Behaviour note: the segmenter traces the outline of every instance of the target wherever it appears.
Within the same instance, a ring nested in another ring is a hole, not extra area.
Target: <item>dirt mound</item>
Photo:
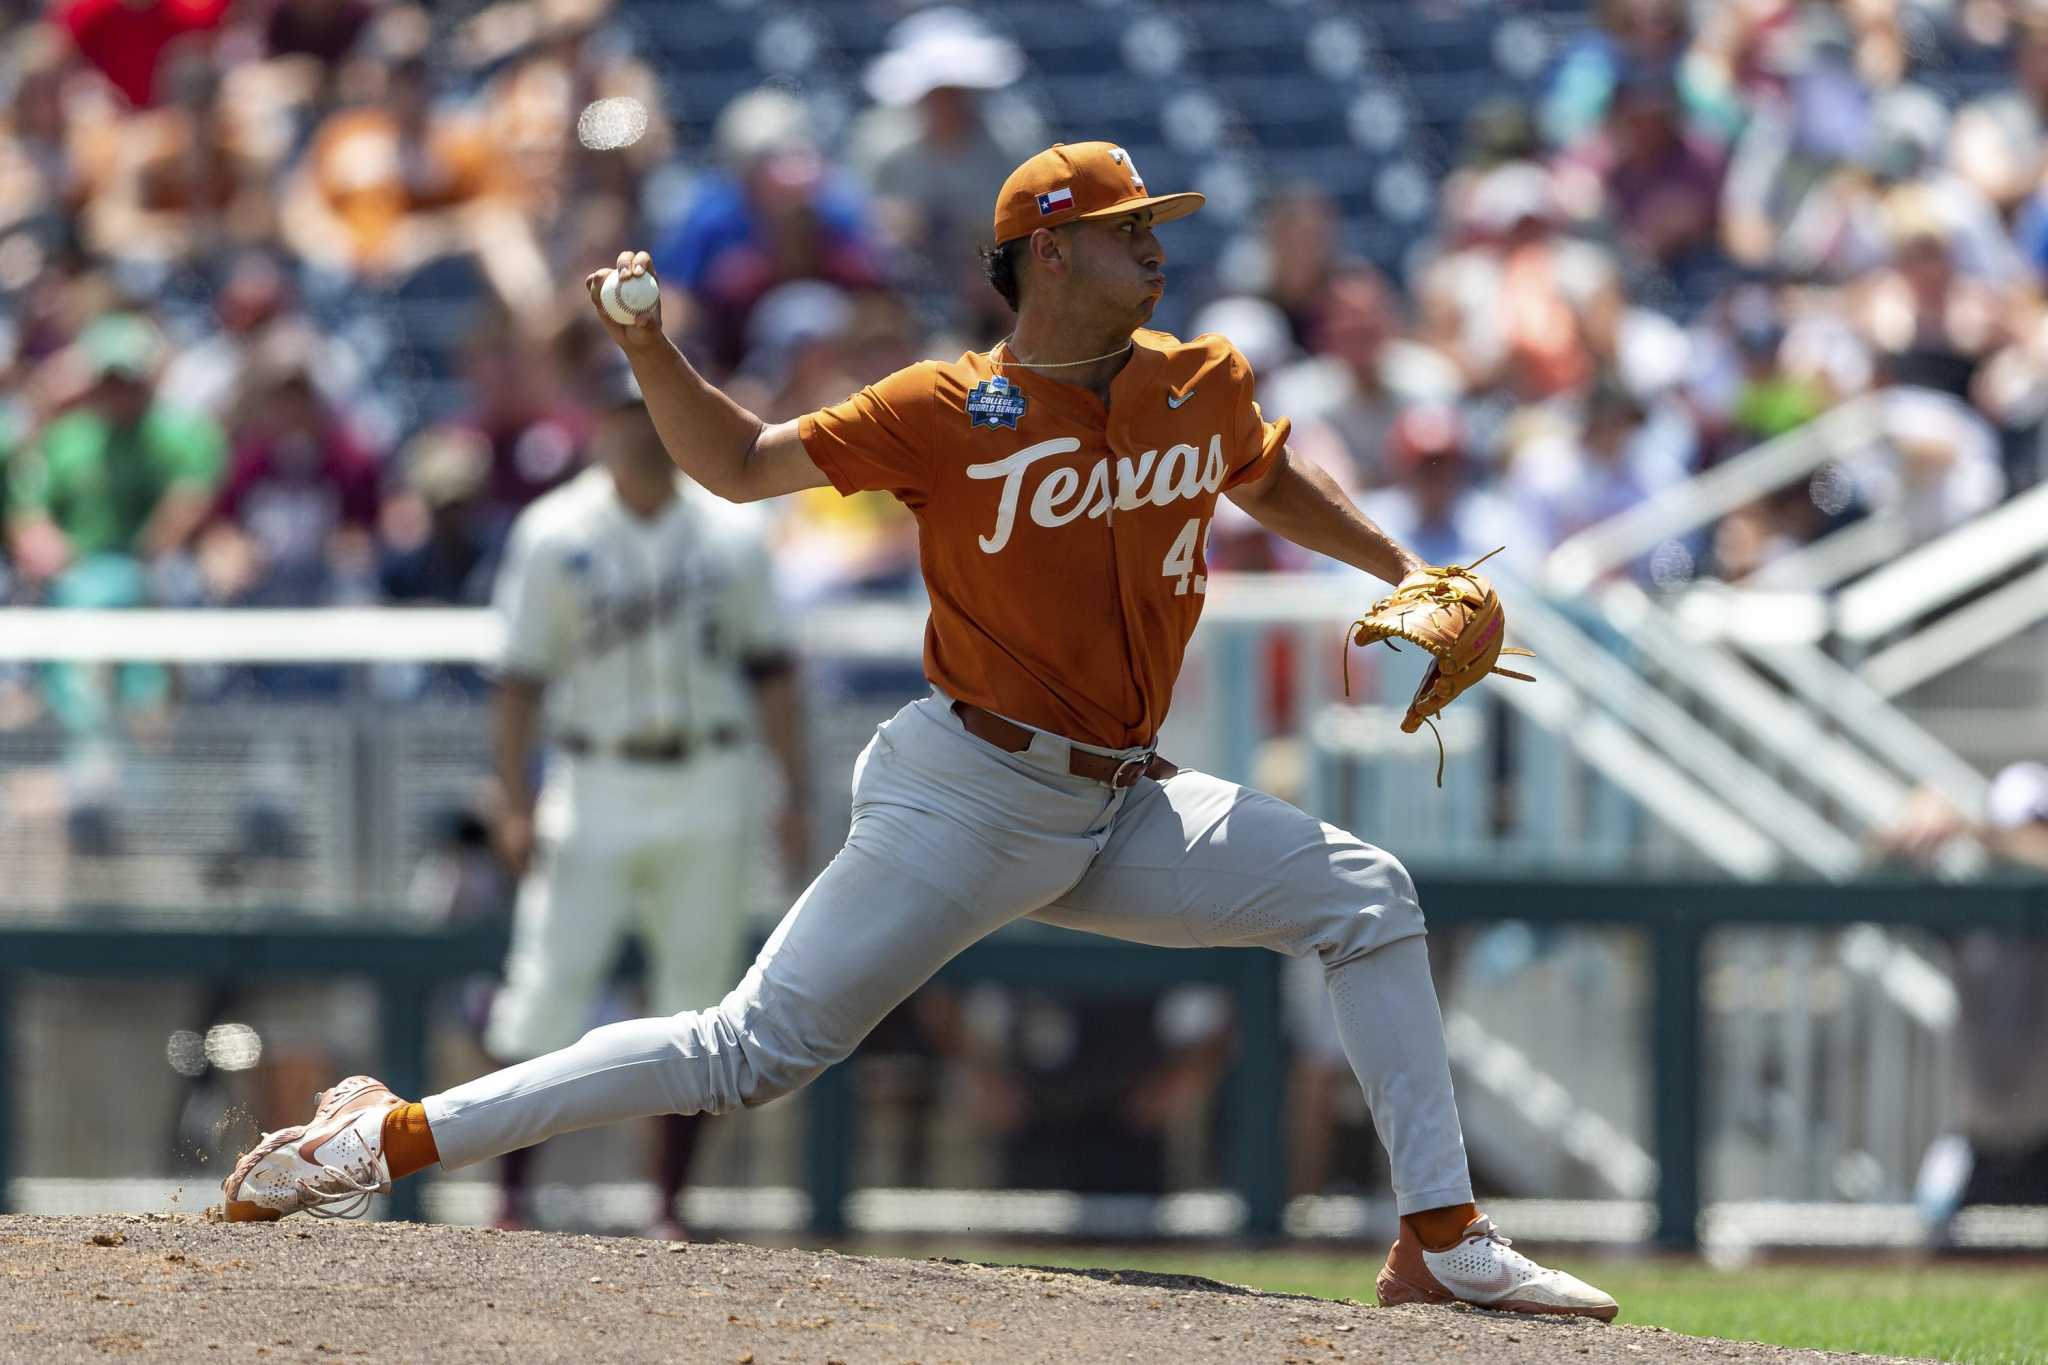
[[[0,1217],[0,1360],[68,1361],[129,1354],[165,1361],[322,1361],[353,1358],[444,1362],[665,1360],[679,1365],[867,1362],[1173,1362],[1482,1361],[1486,1362],[1813,1361],[1849,1358],[1677,1336],[1660,1330],[1448,1309],[1378,1308],[1256,1291],[1188,1276],[863,1258],[822,1252],[399,1224],[342,1224],[297,1218],[275,1225],[220,1225],[185,1216]]]

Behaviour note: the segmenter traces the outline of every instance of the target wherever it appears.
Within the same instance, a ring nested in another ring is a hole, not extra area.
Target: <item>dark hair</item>
[[[981,247],[979,254],[984,276],[1013,312],[1018,309],[1019,289],[1019,259],[1029,239],[1015,238],[999,245]]]

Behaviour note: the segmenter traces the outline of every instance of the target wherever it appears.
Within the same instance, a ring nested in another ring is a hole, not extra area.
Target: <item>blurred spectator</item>
[[[1276,304],[1257,296],[1231,295],[1202,306],[1185,329],[1190,336],[1214,333],[1229,337],[1253,368],[1263,409],[1275,417],[1293,412],[1278,405],[1284,384],[1281,380],[1297,356],[1288,319]],[[1272,534],[1228,500],[1218,503],[1205,543],[1207,562],[1217,570],[1264,572],[1307,568],[1311,559],[1290,542]],[[1357,488],[1360,479],[1356,461],[1338,433],[1328,425],[1307,425],[1296,419],[1294,447],[1318,463],[1346,488]]]
[[[329,72],[340,65],[369,27],[377,6],[370,0],[273,0],[263,25],[264,49],[271,57],[311,57]]]
[[[853,365],[856,348],[848,343],[858,310],[853,298],[837,287],[817,280],[798,280],[777,287],[762,298],[749,321],[745,356],[735,377],[735,386],[749,395],[744,404],[768,421],[789,420],[850,393],[868,381],[856,375]]]
[[[209,513],[222,470],[224,439],[212,421],[156,401],[153,384],[163,356],[163,341],[146,318],[114,314],[95,321],[80,336],[77,347],[91,378],[91,387],[78,407],[55,419],[14,463],[9,486],[10,541],[17,570],[31,582],[56,583],[53,601],[69,596],[61,578],[101,573],[101,560],[152,562],[186,547]],[[113,598],[141,598],[140,585],[110,594]],[[101,605],[134,605],[134,601],[108,600]]]
[[[127,120],[111,184],[95,201],[87,222],[92,245],[104,254],[121,259],[183,259],[266,242],[275,235],[270,173],[284,151],[284,130],[273,119],[250,118],[232,102],[209,48],[185,47],[166,60],[159,82],[162,104]]]
[[[399,57],[387,67],[382,90],[324,119],[286,189],[281,222],[293,250],[306,260],[337,272],[388,280],[401,277],[438,256],[471,254],[503,300],[516,308],[528,308],[549,292],[546,264],[527,224],[508,198],[514,189],[480,119],[472,112],[438,105],[428,60],[415,50]]]
[[[1804,489],[1792,488],[1761,498],[1727,514],[1716,524],[1710,543],[1710,568],[1718,578],[1737,583],[1765,573],[1781,561],[1787,561],[1815,532],[1819,519]]]
[[[1479,471],[1466,450],[1466,432],[1455,409],[1438,404],[1407,409],[1389,431],[1385,459],[1393,484],[1365,496],[1361,508],[1386,532],[1433,564],[1468,563],[1498,548],[1506,547],[1497,562],[1527,574],[1548,547],[1521,519],[1513,505],[1492,490],[1480,486]]]
[[[1725,145],[1741,125],[1742,112],[1729,86],[1726,72],[1714,61],[1685,61],[1689,39],[1685,0],[1606,0],[1597,6],[1598,27],[1576,38],[1556,63],[1541,104],[1541,128],[1550,146],[1569,150],[1594,133],[1609,116],[1616,93],[1630,70],[1661,67],[1673,70],[1687,131]]]
[[[1894,192],[1887,205],[1895,265],[1859,281],[1854,294],[1857,321],[1880,357],[1881,368],[1892,382],[1917,385],[1969,398],[1979,364],[2005,340],[2006,313],[1992,285],[1958,274],[1951,242],[1926,191],[1910,186]]]
[[[319,354],[318,338],[304,331],[272,331],[256,368],[246,379],[234,439],[234,454],[208,537],[214,562],[248,566],[248,572],[212,584],[217,599],[244,605],[305,606],[370,597],[374,560],[373,538],[378,515],[378,463],[322,399],[313,377]],[[229,547],[229,540],[245,541],[245,547]]]
[[[1957,946],[1960,1132],[1931,1146],[1920,1173],[1916,1199],[1937,1241],[1945,1241],[1949,1222],[1960,1208],[1975,1205],[2036,1205],[2048,1202],[2048,1054],[2038,1047],[2014,1046],[2014,1040],[2048,1036],[2048,940],[1979,932],[1963,936]],[[2048,764],[2018,761],[2002,769],[1991,783],[1983,812],[1966,813],[1931,788],[1915,792],[1896,821],[1880,835],[1879,848],[1896,857],[1926,865],[1957,839],[1975,839],[2007,868],[2037,875],[2048,871]]]
[[[485,496],[487,517],[500,531],[526,505],[579,471],[590,435],[590,414],[564,400],[548,352],[508,331],[501,319],[486,319],[471,336],[463,354],[463,373],[470,406],[454,420],[485,438],[490,454]]]
[[[644,179],[673,155],[673,139],[658,75],[631,51],[630,38],[611,20],[612,0],[507,0],[480,13],[456,34],[456,45],[470,67],[494,72],[481,98],[483,121],[512,199],[558,259],[583,261],[613,256],[622,242],[646,240],[641,191]]]
[[[1402,405],[1413,402],[1446,402],[1457,398],[1464,382],[1456,367],[1442,352],[1407,338],[1398,298],[1380,272],[1367,268],[1350,271],[1332,280],[1311,341],[1313,355],[1271,373],[1261,372],[1260,399],[1268,413],[1293,419],[1302,439],[1348,488],[1361,489],[1385,482],[1384,451],[1389,430]],[[1334,434],[1341,461],[1325,446],[1319,427]]]
[[[166,96],[160,80],[167,52],[179,47],[190,48],[196,36],[208,35],[222,24],[232,7],[231,0],[62,0],[53,7],[53,17],[70,35],[78,50],[105,74],[134,107],[148,107]]]
[[[1259,378],[1278,374],[1299,357],[1285,313],[1266,299],[1249,296],[1227,296],[1208,303],[1193,315],[1186,330],[1190,337],[1213,333],[1227,337],[1238,348]]]
[[[1706,7],[1698,11],[1701,22],[1692,44],[1691,57],[1711,71],[1716,79],[1734,92],[1733,99],[1751,106],[1786,96],[1790,79],[1811,59],[1811,30],[1803,21],[1801,0],[1738,0],[1734,3]],[[1835,20],[1832,27],[1843,35],[1837,43],[1846,54],[1848,46],[1845,27]]]
[[[1751,238],[1768,229],[1780,233],[1768,256],[1758,254],[1750,264],[1770,260],[1782,274],[1831,282],[1850,281],[1889,262],[1893,254],[1892,202],[1906,192],[1923,202],[1922,214],[1950,239],[1960,270],[1982,279],[2018,282],[2026,273],[2025,264],[1992,203],[1972,183],[1941,165],[1936,154],[1949,125],[1949,114],[1932,92],[1908,85],[1874,98],[1868,125],[1848,154],[1834,161],[1778,161],[1778,173],[1813,177],[1810,186],[1791,181],[1792,194],[1779,196],[1782,221],[1773,229],[1768,212],[1750,201],[1776,193],[1750,183],[1723,205],[1736,215],[1737,231]],[[1750,146],[1742,173],[1754,179],[1767,159]]]
[[[1829,394],[1814,379],[1793,373],[1785,363],[1789,331],[1768,288],[1756,286],[1738,292],[1728,300],[1727,333],[1736,369],[1732,400],[1726,412],[1728,427],[1741,447],[1778,437],[1814,418],[1829,405]]]
[[[785,91],[764,87],[734,99],[719,116],[713,139],[723,171],[707,177],[685,217],[653,254],[659,274],[687,288],[702,306],[708,344],[720,365],[729,369],[742,359],[748,319],[757,303],[776,285],[799,279],[818,279],[847,288],[869,288],[880,283],[880,261],[873,242],[869,208],[849,183],[828,165],[817,145],[806,106]]]
[[[285,224],[294,249],[305,258],[343,270],[396,273],[450,247],[443,212],[481,197],[486,188],[491,153],[475,120],[435,109],[429,63],[415,52],[389,63],[378,96],[330,115],[315,132],[288,196]]]
[[[1605,376],[1590,388],[1579,420],[1567,431],[1535,436],[1512,456],[1508,485],[1517,509],[1531,521],[1545,552],[1599,522],[1634,507],[1684,475],[1648,437],[1643,406],[1616,380]]]
[[[377,572],[384,597],[391,602],[481,606],[489,603],[504,528],[490,515],[484,495],[490,475],[492,458],[489,441],[477,431],[457,426],[439,426],[420,433],[400,452],[404,486],[382,509],[379,522],[384,553]]]
[[[1978,99],[1956,112],[1947,148],[1949,166],[2006,214],[2037,189],[2048,169],[2048,13],[2030,5],[2017,5],[2011,87]]]
[[[865,115],[849,137],[850,153],[876,199],[875,215],[884,237],[915,258],[906,282],[931,281],[966,299],[980,296],[975,250],[991,241],[991,207],[1009,171],[1045,146],[1045,131],[1027,107],[1010,101],[991,119],[988,94],[1010,87],[1024,70],[1022,52],[970,11],[946,6],[921,11],[897,24],[864,75],[864,88],[878,106]]]
[[[12,563],[22,596],[58,607],[123,608],[186,595],[173,585],[188,577],[172,559],[186,550],[206,516],[222,471],[222,435],[212,421],[156,401],[152,386],[163,355],[163,340],[146,318],[108,314],[89,324],[60,364],[77,358],[88,383],[82,397],[11,460],[6,511]],[[160,715],[170,676],[157,665],[131,664],[110,670],[64,665],[46,669],[45,700],[70,735],[88,738],[92,755],[75,792],[71,836],[81,851],[111,848],[112,826],[106,823],[116,764],[96,746],[112,729],[117,713]]]
[[[1618,289],[1618,266],[1609,252],[1592,243],[1566,237],[1558,231],[1558,210],[1549,171],[1535,164],[1517,163],[1497,167],[1471,186],[1468,203],[1456,205],[1446,250],[1424,267],[1418,286],[1418,335],[1456,361],[1471,389],[1498,389],[1517,402],[1538,401],[1576,390],[1590,378],[1589,319],[1597,302]]]
[[[1882,392],[1880,424],[1895,459],[1868,459],[1856,466],[1854,478],[1859,499],[1866,506],[1889,509],[1904,520],[1912,542],[1924,541],[1954,528],[1996,505],[2006,491],[1996,435],[1986,420],[1967,403],[1939,391],[1900,386]]]
[[[2007,489],[1996,435],[1980,413],[1952,396],[1926,389],[1895,387],[1881,391],[1877,416],[1881,446],[1846,466],[1827,465],[1805,484],[1794,484],[1723,519],[1714,536],[1713,561],[1719,576],[1732,581],[1759,572],[1811,540],[1857,515],[1882,514],[1900,525],[1904,545],[1917,544],[1949,531],[1995,505]]]
[[[1463,121],[1459,141],[1460,168],[1452,175],[1481,173],[1510,162],[1539,160],[1543,154],[1543,144],[1538,132],[1535,114],[1526,101],[1515,95],[1492,97],[1475,106]]]
[[[71,222],[108,180],[120,140],[119,112],[110,87],[97,72],[82,68],[56,28],[34,24],[10,33],[4,68],[11,85],[0,130],[0,234],[23,224],[31,229],[45,252],[56,248],[69,233]],[[19,281],[0,279],[0,288],[13,288]],[[33,270],[15,269],[6,274],[33,275]]]
[[[213,327],[181,347],[164,371],[157,388],[168,403],[228,422],[243,380],[260,359],[273,329],[281,327],[309,340],[317,353],[309,369],[314,385],[330,406],[353,399],[363,381],[363,364],[355,350],[341,335],[315,330],[292,310],[295,299],[289,272],[272,251],[252,248],[221,260],[215,268],[223,281],[213,295]]]
[[[1814,11],[1808,24],[1786,28],[1766,50],[1776,92],[1762,95],[1735,147],[1723,187],[1721,232],[1725,250],[1736,263],[1754,270],[1776,268],[1796,272],[1813,268],[1804,239],[1788,235],[1814,195],[1830,193],[1840,170],[1866,163],[1874,156],[1878,124],[1875,94],[1856,77],[1849,35],[1839,21]]]
[[[1260,296],[1275,304],[1287,319],[1293,344],[1304,349],[1312,346],[1332,282],[1341,275],[1357,272],[1364,264],[1345,250],[1337,205],[1324,187],[1305,183],[1282,187],[1266,198],[1257,235],[1241,239],[1221,267],[1231,289]]]
[[[853,296],[819,281],[797,281],[779,287],[763,299],[750,320],[748,356],[729,391],[769,421],[788,420],[839,398],[913,358],[911,322],[901,304],[880,293]],[[774,541],[784,589],[799,603],[876,594],[900,595],[918,585],[916,520],[896,499],[866,494],[843,498],[829,489],[814,489],[791,498]]]
[[[1618,77],[1600,135],[1564,160],[1562,174],[1591,181],[1580,197],[1598,204],[1627,252],[1664,271],[1704,268],[1703,257],[1715,242],[1721,165],[1715,151],[1684,129],[1680,115],[1679,88],[1675,70],[1667,64],[1625,68]],[[1560,196],[1572,194],[1570,184],[1559,184]]]

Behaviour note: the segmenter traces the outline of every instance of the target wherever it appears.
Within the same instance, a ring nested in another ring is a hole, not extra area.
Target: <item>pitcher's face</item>
[[[1068,269],[1058,284],[1077,311],[1083,305],[1136,327],[1148,322],[1165,288],[1165,253],[1152,227],[1150,210],[1141,210],[1111,218],[1076,222],[1057,231],[1065,246]]]

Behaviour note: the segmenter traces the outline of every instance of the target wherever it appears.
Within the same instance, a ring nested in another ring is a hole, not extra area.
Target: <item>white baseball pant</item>
[[[1472,1193],[1414,885],[1394,857],[1267,795],[1192,770],[1120,791],[1067,773],[1069,741],[1040,732],[1027,752],[1010,755],[966,733],[942,694],[907,706],[879,729],[855,767],[853,824],[846,845],[786,915],[745,977],[715,1008],[596,1028],[574,1045],[423,1100],[443,1164],[457,1168],[576,1129],[660,1113],[722,1112],[779,1099],[843,1058],[896,1005],[969,944],[1022,917],[1159,946],[1255,946],[1321,957],[1346,1052],[1389,1154],[1401,1214],[1469,1201]]]
[[[493,1000],[484,1047],[498,1061],[526,1060],[569,1045],[583,1034],[627,934],[638,934],[644,949],[648,1006],[661,1015],[713,1005],[724,995],[743,961],[749,888],[755,875],[761,812],[758,750],[736,748],[710,752],[684,765],[654,765],[593,758],[564,758],[552,764],[536,807],[536,856],[519,890],[504,983]]]

